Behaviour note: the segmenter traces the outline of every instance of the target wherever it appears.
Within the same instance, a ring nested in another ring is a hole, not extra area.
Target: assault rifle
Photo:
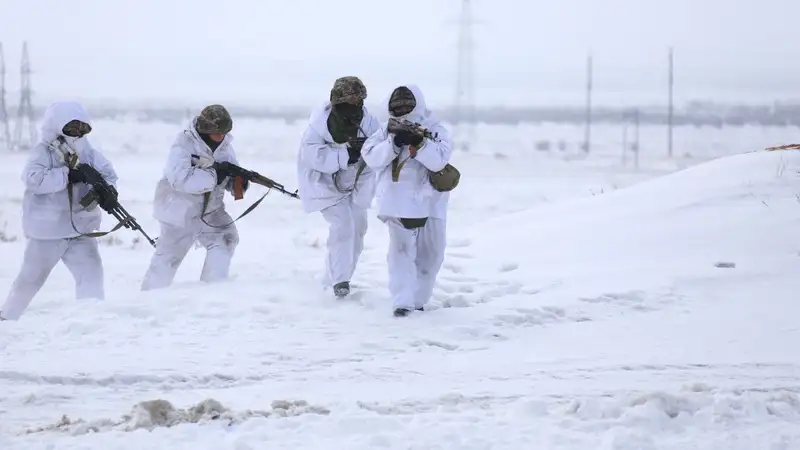
[[[233,178],[233,194],[235,199],[239,200],[243,198],[244,190],[244,180],[267,187],[269,189],[274,189],[293,198],[300,198],[297,190],[294,192],[287,191],[283,185],[254,171],[251,171],[229,162],[216,162],[210,158],[197,155],[191,155],[192,165],[201,168],[206,168],[221,169],[221,171],[226,172]],[[206,225],[213,228],[224,228],[234,223],[251,212],[262,202],[269,192],[268,190],[264,195],[251,205],[238,217],[229,223],[221,225],[217,225],[206,222],[205,217],[210,199],[210,193],[204,193],[203,204],[200,220]]]
[[[299,199],[298,189],[294,192],[289,191],[281,184],[254,171],[248,170],[229,162],[214,162],[211,166],[215,169],[219,168],[223,171],[229,173],[234,179],[234,196],[237,200],[242,198],[241,180],[245,180],[265,187],[269,189],[274,189],[288,196]],[[200,156],[196,155],[192,155],[193,162],[203,160]]]
[[[81,173],[85,183],[91,186],[91,190],[79,200],[79,204],[87,210],[96,207],[103,200],[109,198],[115,198],[114,206],[108,209],[101,207],[119,222],[111,231],[82,234],[91,237],[100,237],[117,230],[122,227],[141,233],[152,246],[156,246],[155,240],[149,237],[136,220],[117,201],[118,193],[116,189],[106,181],[100,173],[91,165],[79,162],[77,152],[61,149],[64,154],[66,164],[70,169]],[[68,185],[69,204],[72,209],[72,186]],[[69,148],[63,137],[59,136],[59,143]],[[76,228],[73,221],[73,228]]]
[[[439,142],[438,133],[433,133],[423,126],[417,123],[404,119],[399,119],[394,117],[390,117],[388,123],[387,131],[391,133],[406,132]]]

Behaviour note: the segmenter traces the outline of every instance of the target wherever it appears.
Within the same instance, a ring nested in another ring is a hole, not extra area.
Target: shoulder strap
[[[122,228],[126,223],[119,221],[111,230],[103,232],[97,232],[83,233],[78,230],[74,222],[74,212],[73,207],[74,195],[73,190],[74,184],[68,181],[67,184],[67,189],[69,209],[70,223],[73,229],[79,236],[84,237],[98,238],[112,233]],[[73,170],[77,164],[78,160],[77,151],[69,155],[65,155],[65,163],[69,170]]]
[[[268,189],[267,193],[263,194],[257,201],[252,204],[240,215],[232,221],[224,225],[212,225],[205,221],[205,217],[207,214],[207,208],[210,201],[210,197],[211,193],[207,192],[203,194],[203,206],[200,218],[203,223],[211,228],[215,228],[219,229],[228,227],[254,210],[263,200],[270,192]]]
[[[399,179],[399,175],[402,168],[407,161],[413,157],[415,153],[415,149],[412,147],[410,147],[410,155],[401,161],[400,160],[400,154],[392,160],[392,178],[393,182],[397,182]]]
[[[111,230],[103,232],[99,232],[83,233],[78,230],[74,222],[73,211],[73,201],[74,197],[73,190],[73,183],[68,182],[67,186],[69,207],[70,218],[70,222],[73,230],[80,235],[78,236],[95,238],[104,236],[112,233],[118,230],[124,226],[124,222],[120,222],[111,229]]]

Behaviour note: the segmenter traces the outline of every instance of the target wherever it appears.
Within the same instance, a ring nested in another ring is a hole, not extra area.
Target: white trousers
[[[93,298],[104,299],[104,270],[96,238],[78,237],[79,238],[50,240],[28,239],[24,253],[20,271],[12,286],[5,303],[0,311],[0,315],[6,320],[18,320],[45,283],[51,272],[58,262],[62,261],[72,275],[76,282],[75,294],[77,299]]]
[[[338,283],[351,280],[364,247],[364,239],[368,226],[367,210],[352,203],[352,196],[348,196],[340,202],[321,211],[323,217],[329,225],[325,274],[325,281],[327,286],[332,286]]]
[[[156,242],[156,249],[141,286],[142,291],[165,288],[171,285],[179,267],[196,240],[206,249],[206,255],[201,273],[200,280],[206,282],[215,282],[227,279],[233,256],[239,241],[238,231],[234,224],[221,228],[215,228],[204,225],[200,232],[193,229],[177,227],[161,222],[160,236]],[[230,222],[230,217],[225,214],[228,218],[227,222],[221,219],[218,223],[225,223]]]
[[[429,301],[433,291],[436,279],[443,262],[446,245],[446,219],[429,218],[424,227],[411,230],[404,228],[397,217],[386,220],[389,230],[390,244],[387,258],[389,279],[389,288],[394,307],[410,309],[423,307]]]

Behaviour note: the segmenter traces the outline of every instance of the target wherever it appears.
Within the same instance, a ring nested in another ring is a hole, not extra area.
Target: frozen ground
[[[256,212],[239,222],[242,242],[233,266],[235,281],[206,287],[197,283],[203,252],[190,252],[173,289],[144,295],[137,291],[152,250],[124,230],[105,242],[108,300],[98,303],[73,301],[70,275],[60,266],[21,321],[0,325],[0,449],[115,449],[170,448],[255,450],[268,448],[425,449],[755,449],[778,450],[800,449],[800,303],[800,256],[800,155],[796,151],[747,153],[693,165],[725,154],[711,137],[692,160],[677,163],[643,155],[639,171],[621,167],[616,145],[611,140],[588,160],[534,151],[523,140],[524,130],[484,133],[479,151],[456,157],[465,179],[452,199],[447,257],[433,303],[436,309],[401,320],[391,317],[386,288],[384,227],[373,219],[352,300],[334,302],[316,281],[324,253],[325,226],[320,217],[303,215],[296,201],[273,193]],[[175,128],[168,125],[100,122],[95,140],[107,148],[121,176],[122,202],[154,236],[159,231],[149,217],[150,199]],[[294,188],[293,164],[298,128],[250,122],[239,125],[237,140],[241,162]],[[4,295],[17,271],[24,244],[19,240],[19,171],[24,157],[12,154],[1,168],[0,223],[7,222],[1,243],[0,288]],[[788,142],[753,130],[731,140],[730,154]],[[230,207],[241,212],[249,202],[237,202]],[[546,139],[559,139],[557,128]]]

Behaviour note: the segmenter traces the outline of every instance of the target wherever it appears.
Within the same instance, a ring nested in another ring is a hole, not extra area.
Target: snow
[[[60,265],[20,322],[0,323],[0,449],[172,448],[253,450],[262,448],[433,449],[755,449],[800,450],[800,306],[798,302],[800,256],[800,154],[796,151],[749,151],[789,141],[776,130],[748,130],[726,136],[707,129],[709,148],[702,147],[698,129],[692,157],[668,161],[653,152],[643,153],[639,170],[621,166],[616,127],[597,128],[597,152],[584,159],[575,150],[534,152],[533,141],[580,135],[561,127],[481,128],[481,146],[453,161],[465,176],[452,198],[447,256],[430,310],[400,320],[392,317],[386,285],[385,252],[388,239],[383,225],[371,216],[365,253],[356,276],[353,299],[337,301],[319,285],[326,231],[322,218],[303,214],[297,201],[274,192],[250,215],[238,222],[242,239],[232,270],[236,279],[215,286],[197,283],[203,252],[191,251],[170,290],[142,293],[138,289],[153,250],[131,232],[122,230],[103,242],[108,298],[102,302],[73,300],[70,274]],[[151,196],[176,127],[170,124],[100,121],[93,132],[120,172],[121,202],[153,236],[159,231],[150,214]],[[301,125],[246,121],[237,122],[236,142],[242,163],[294,189],[294,154]],[[24,248],[19,236],[19,172],[25,155],[3,155],[0,224],[6,222],[0,267],[0,291],[8,291]],[[228,204],[240,214],[257,196]]]

